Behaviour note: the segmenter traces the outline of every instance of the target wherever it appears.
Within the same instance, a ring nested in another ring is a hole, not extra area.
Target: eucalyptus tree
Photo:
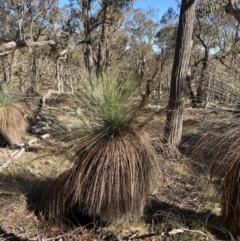
[[[127,61],[125,61],[125,70],[127,69],[139,77],[139,81],[141,81],[142,85],[143,93],[140,108],[144,106],[148,100],[152,92],[156,93],[156,89],[158,94],[160,93],[160,79],[159,73],[161,69],[162,61],[162,53],[156,42],[156,36],[158,33],[160,26],[158,18],[158,12],[153,9],[144,10],[139,8],[132,11],[132,13],[126,23],[125,29],[129,37],[128,51],[125,57]],[[154,98],[158,95],[154,94]]]
[[[31,0],[29,1],[4,1],[0,2],[1,6],[0,7],[1,15],[0,19],[1,25],[0,43],[6,43],[14,41],[18,45],[25,45],[21,43],[49,40],[54,28],[56,17],[58,13],[58,9],[57,0],[38,0],[40,1]],[[20,66],[17,60],[21,58],[22,62],[26,62],[29,67],[30,77],[36,88],[38,85],[38,80],[39,76],[38,72],[37,59],[41,53],[37,51],[34,44],[26,44],[29,48],[30,52],[26,51],[19,52],[19,58],[16,49],[9,50],[1,53],[2,59],[3,73],[10,72],[9,77],[4,80],[8,83],[12,82],[14,72],[18,72],[18,77],[21,73],[21,64]],[[19,71],[12,69],[16,66],[20,67]]]
[[[165,127],[165,134],[164,132],[165,139],[172,148],[178,148],[181,140],[182,135],[182,131],[183,117],[185,105],[185,92],[187,72],[188,68],[191,49],[193,28],[195,14],[195,10],[197,1],[195,0],[182,0],[180,12],[178,29],[177,34],[177,38],[173,66],[171,79],[170,96],[169,98],[167,115]]]
[[[178,16],[174,10],[173,8],[169,8],[165,14],[162,17],[160,21],[160,29],[155,36],[155,42],[154,42],[158,49],[160,58],[160,79],[157,86],[157,91],[160,98],[160,95],[162,91],[162,87],[163,81],[169,79],[167,78],[169,70],[166,75],[167,76],[163,76],[164,68],[172,64],[174,53],[175,46],[176,42],[177,28],[178,23],[177,20]],[[165,82],[165,92],[168,92],[168,88],[169,84]]]
[[[108,68],[108,64],[112,61],[109,60],[110,52],[109,40],[113,37],[112,36],[121,25],[121,19],[123,18],[122,11],[132,6],[133,0],[125,0],[117,1],[103,0],[99,1],[91,0],[80,0],[82,1],[71,0],[69,6],[71,12],[71,16],[66,25],[66,29],[70,32],[75,34],[79,34],[80,39],[77,44],[83,44],[84,60],[86,68],[89,74],[92,74],[94,70],[94,67],[96,67],[96,74],[99,75]]]
[[[232,18],[228,16],[225,16],[225,18],[220,18],[218,23],[219,23],[217,27],[218,31],[217,47],[218,51],[214,54],[215,59],[220,61],[220,63],[228,69],[230,69],[234,68],[234,61],[237,57],[239,49],[239,44],[240,38],[239,33],[240,27],[240,23],[236,21]]]
[[[196,9],[196,17],[193,34],[194,36],[194,43],[197,47],[200,52],[198,55],[201,59],[196,60],[194,64],[195,69],[201,62],[202,65],[197,89],[196,98],[192,100],[194,105],[197,101],[198,106],[204,103],[207,93],[206,94],[207,78],[207,70],[209,65],[210,55],[210,51],[216,47],[217,39],[218,36],[217,23],[216,19],[218,19],[219,11],[214,10],[210,12],[210,9],[213,9],[215,3],[207,1],[198,1]]]
[[[238,54],[240,50],[239,48],[240,34],[239,36],[240,24],[240,19],[238,15],[239,15],[240,9],[237,4],[237,1],[229,1],[228,5],[225,6],[225,12],[229,15],[223,19],[221,19],[221,23],[222,23],[220,26],[222,29],[223,34],[221,39],[218,42],[219,49],[219,53],[217,55],[216,53],[216,58],[220,60],[221,64],[223,64],[227,69],[231,69],[235,67],[234,63],[238,62]]]
[[[196,80],[194,80],[197,87],[196,92],[191,91],[192,95],[191,96],[193,107],[202,106],[207,102],[206,98],[211,95],[214,99],[214,96],[222,98],[223,92],[219,93],[221,89],[225,89],[221,86],[209,87],[213,84],[215,85],[215,76],[214,75],[210,82],[209,74],[209,67],[219,66],[219,62],[226,68],[230,70],[233,66],[233,61],[236,57],[236,50],[239,39],[238,35],[239,23],[234,22],[224,11],[224,2],[217,1],[210,1],[200,0],[197,4],[193,38],[193,53],[191,61],[191,78]],[[212,88],[216,89],[211,92]],[[218,92],[218,95],[213,94]],[[210,83],[212,80],[214,83]]]
[[[155,53],[154,46],[154,37],[158,30],[158,23],[156,17],[157,13],[152,9],[145,10],[138,8],[139,9],[134,9],[126,22],[125,29],[129,37],[129,41],[128,46],[130,51],[129,52],[130,56],[126,56],[129,58],[129,65],[132,71],[139,75],[142,80],[145,78],[149,78],[152,71],[153,61],[154,51]]]

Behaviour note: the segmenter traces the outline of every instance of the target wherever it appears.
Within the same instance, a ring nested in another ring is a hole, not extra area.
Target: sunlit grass
[[[5,106],[12,104],[16,101],[14,97],[13,99],[12,95],[11,97],[8,91],[7,87],[3,86],[5,85],[0,84],[0,107]]]

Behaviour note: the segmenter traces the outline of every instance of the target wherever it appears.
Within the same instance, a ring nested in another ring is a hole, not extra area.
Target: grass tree
[[[13,98],[12,99],[6,90],[1,84],[0,86],[0,145],[3,146],[11,145],[15,144],[19,144],[23,133],[26,131],[28,125],[25,119],[24,118],[23,112],[25,108],[21,106],[16,104]]]
[[[240,157],[239,153],[240,147],[239,143],[240,143],[239,133],[240,129],[239,126],[227,132],[222,136],[217,147],[215,154],[215,158],[222,159],[221,166],[221,174],[223,178],[223,182],[221,188],[221,197],[222,214],[223,220],[227,227],[234,233],[238,235],[240,234]]]
[[[50,185],[43,198],[43,212],[50,220],[63,220],[68,214],[72,210],[76,207],[81,210],[82,214],[95,218],[100,218],[101,221],[110,222],[125,216],[132,217],[138,216],[142,214],[144,203],[149,190],[151,165],[155,159],[146,134],[139,126],[136,121],[136,114],[139,104],[133,96],[136,92],[137,86],[133,79],[129,81],[114,75],[102,77],[91,81],[88,80],[81,83],[82,88],[78,100],[83,109],[84,114],[80,116],[82,124],[79,126],[80,132],[74,131],[74,135],[69,138],[69,146],[75,146],[72,157],[74,164],[71,168],[63,173]],[[88,83],[94,83],[93,86]]]
[[[201,161],[205,159],[211,160],[211,172],[213,177],[216,176],[222,182],[218,190],[221,197],[222,221],[231,232],[238,235],[240,234],[240,153],[240,137],[239,135],[240,127],[238,123],[236,123],[236,116],[231,120],[227,120],[232,124],[222,123],[218,121],[215,124],[211,122],[208,127],[212,129],[207,133],[198,141],[194,150],[193,151],[193,155],[195,159]]]
[[[238,103],[240,103],[240,84],[237,77],[238,77],[236,72],[221,68],[217,65],[209,69],[209,80],[208,99],[213,103],[217,100],[216,109],[212,112],[210,106],[208,114],[204,114],[204,119],[200,122],[196,123],[195,127],[199,128],[200,132],[194,133],[191,137],[191,145],[187,152],[191,155],[195,162],[200,164],[205,163],[202,167],[206,165],[208,174],[210,172],[212,180],[215,182],[219,182],[218,190],[221,201],[222,220],[226,226],[233,233],[240,235],[240,137],[239,112]],[[237,59],[231,62],[235,69],[238,69],[239,64]],[[215,113],[213,118],[211,113]],[[219,100],[221,101],[219,105]]]

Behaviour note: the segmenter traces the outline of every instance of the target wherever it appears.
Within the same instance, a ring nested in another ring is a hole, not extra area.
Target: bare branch
[[[23,40],[18,40],[20,41],[15,41],[7,43],[0,45],[0,52],[2,52],[15,49],[26,47],[40,47],[50,45],[55,45],[55,42],[53,40],[37,42],[33,42],[29,41],[30,42]]]
[[[232,15],[239,23],[240,21],[240,9],[237,4],[236,0],[229,0],[229,2],[227,6],[225,7],[225,11],[226,13]]]

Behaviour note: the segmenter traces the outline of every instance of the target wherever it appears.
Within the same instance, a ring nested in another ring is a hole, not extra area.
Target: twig
[[[163,232],[162,234],[163,236],[167,234],[168,235],[172,235],[170,236],[175,235],[179,233],[184,233],[184,230],[182,229],[174,229],[169,232]]]
[[[140,231],[138,231],[132,235],[127,239],[130,240],[134,238],[139,235]]]
[[[3,168],[4,169],[12,163],[12,160],[10,159],[4,163],[0,166],[0,170],[1,172]]]
[[[181,233],[187,232],[192,233],[196,233],[202,235],[206,237],[208,236],[207,234],[199,230],[191,230],[186,228],[180,227],[181,228],[171,230],[170,232],[164,232],[161,234],[162,236],[167,235],[172,235],[170,236],[175,235]]]
[[[34,138],[30,140],[22,146],[20,150],[18,150],[11,154],[11,157],[13,157],[13,159],[16,159],[20,157],[23,153],[29,146],[30,145],[40,140],[48,138],[51,135],[47,134],[45,134],[39,137],[35,138]]]
[[[209,236],[207,234],[199,230],[192,230],[185,228],[181,228],[183,227],[179,228],[187,232],[192,233],[197,233],[204,236]]]

